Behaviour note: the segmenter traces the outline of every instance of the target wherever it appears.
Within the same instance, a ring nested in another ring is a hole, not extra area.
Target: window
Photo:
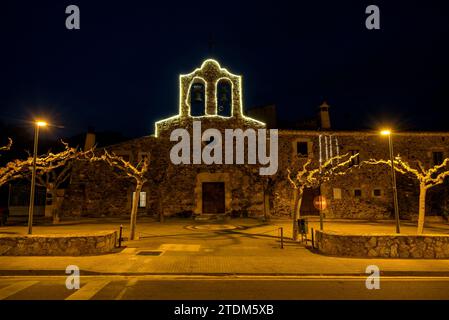
[[[333,188],[333,198],[336,199],[340,199],[342,198],[341,193],[341,189],[339,188]]]
[[[359,155],[356,156],[356,157],[351,160],[351,165],[349,166],[359,165],[360,163],[360,159]],[[352,149],[354,150],[349,150],[348,152],[350,156],[354,156],[356,154],[359,154],[360,153],[359,150],[358,150]]]
[[[441,165],[439,164],[443,163],[443,152],[433,152],[433,163],[434,167],[436,165]]]
[[[146,206],[146,192],[140,192],[140,194],[138,202],[138,207],[141,208],[145,208]],[[133,200],[135,196],[135,192],[133,192],[132,194],[132,198]]]
[[[360,189],[354,189],[354,197],[361,197],[362,195],[362,190]]]
[[[376,197],[381,197],[382,195],[382,190],[380,189],[374,189],[373,192],[373,196]]]
[[[296,147],[297,155],[303,157],[308,157],[308,142],[304,142],[300,141],[296,143]]]

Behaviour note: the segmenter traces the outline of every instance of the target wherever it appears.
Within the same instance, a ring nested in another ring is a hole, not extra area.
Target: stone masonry
[[[320,159],[325,160],[326,156],[359,153],[358,163],[371,158],[389,159],[388,139],[375,132],[360,131],[304,130],[279,130],[279,164],[277,173],[272,176],[259,176],[259,165],[220,165],[190,164],[174,165],[170,160],[170,150],[178,141],[170,141],[171,131],[182,127],[192,133],[192,121],[201,121],[202,131],[212,127],[224,133],[224,129],[264,129],[266,124],[244,116],[240,90],[241,78],[230,73],[211,60],[207,60],[200,69],[196,69],[194,73],[181,77],[180,114],[155,123],[155,135],[143,137],[108,147],[109,151],[121,156],[136,164],[145,156],[150,156],[150,168],[147,177],[148,181],[143,188],[146,198],[146,206],[139,208],[139,215],[180,215],[185,216],[202,214],[202,183],[221,182],[225,184],[225,215],[261,216],[269,214],[275,216],[291,216],[293,210],[292,189],[287,179],[287,169],[296,170],[310,157],[313,161],[312,166],[318,167]],[[389,219],[393,217],[392,194],[390,170],[388,166],[363,166],[342,177],[335,178],[321,186],[319,192],[327,198],[328,206],[324,212],[326,218],[375,219]],[[79,216],[106,216],[129,215],[134,182],[104,164],[79,161],[74,167],[69,186],[65,193],[61,210],[64,215]],[[449,158],[449,132],[401,132],[393,135],[395,154],[415,166],[419,159],[425,167],[434,166],[435,152]],[[401,219],[414,219],[418,211],[418,185],[412,178],[397,174]],[[200,78],[207,82],[205,116],[191,117],[188,95],[190,88]],[[449,209],[449,197],[448,184],[444,184],[428,191],[427,215],[440,215]],[[232,114],[229,118],[217,115],[217,102],[215,88],[218,79],[228,78],[232,87]],[[311,198],[303,203],[303,207],[312,207]],[[304,148],[299,155],[299,145]]]
[[[117,236],[117,231],[104,231],[88,234],[74,234],[62,235],[58,234],[52,235],[0,235],[0,255],[13,256],[71,256],[88,255],[103,254],[111,252],[115,248]]]
[[[329,231],[324,232],[316,230],[316,246],[320,252],[327,255],[355,257],[364,258],[368,257],[373,258],[412,258],[417,259],[421,258],[428,259],[449,259],[449,235],[438,235],[434,234],[430,235],[382,234],[370,234],[363,235],[341,234]]]

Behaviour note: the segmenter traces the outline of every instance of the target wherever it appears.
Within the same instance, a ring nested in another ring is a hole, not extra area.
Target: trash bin
[[[307,234],[308,232],[308,222],[306,218],[301,218],[297,220],[298,225],[299,233],[303,234]]]

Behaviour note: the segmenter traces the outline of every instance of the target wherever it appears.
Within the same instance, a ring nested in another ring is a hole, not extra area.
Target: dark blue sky
[[[6,123],[42,114],[52,121],[65,126],[58,134],[64,136],[84,132],[90,124],[98,130],[117,130],[131,137],[153,133],[153,121],[176,114],[178,104],[178,74],[192,71],[207,57],[215,58],[232,72],[243,75],[244,107],[276,103],[281,118],[293,118],[313,115],[324,98],[330,103],[333,124],[338,128],[375,127],[390,120],[402,129],[449,130],[449,6],[442,1],[303,1],[119,1],[28,1],[14,0],[2,2],[0,22],[1,46],[0,121]],[[370,31],[365,28],[365,8],[370,4],[379,5],[381,14],[381,30]],[[79,5],[81,12],[81,30],[66,30],[65,25],[65,7],[70,4]],[[211,51],[207,45],[211,37],[215,44]]]

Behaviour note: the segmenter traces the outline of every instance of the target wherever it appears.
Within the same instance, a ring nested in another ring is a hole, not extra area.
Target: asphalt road
[[[449,299],[449,278],[436,277],[432,278],[381,277],[379,290],[368,290],[365,285],[365,278],[361,277],[227,277],[127,276],[83,276],[80,281],[80,290],[70,290],[65,287],[66,278],[58,276],[9,277],[0,277],[0,299],[13,300],[120,300],[227,300],[258,300],[349,299]]]

